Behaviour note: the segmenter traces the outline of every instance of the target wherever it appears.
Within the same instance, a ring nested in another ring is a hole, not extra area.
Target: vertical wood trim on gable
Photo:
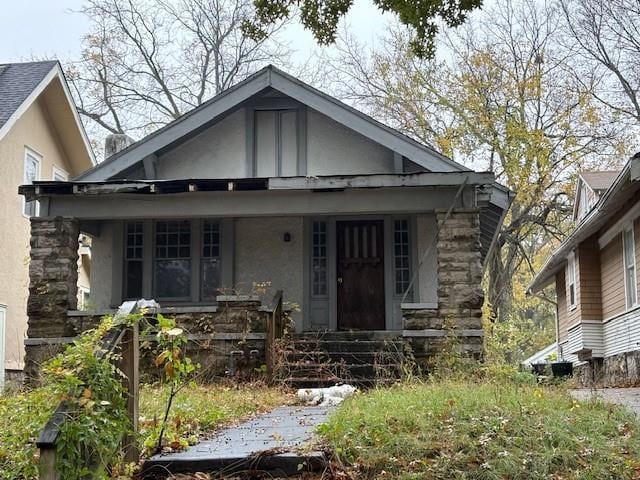
[[[245,122],[246,162],[245,169],[247,178],[254,177],[257,170],[255,162],[255,116],[254,109],[250,107],[245,107]]]
[[[297,130],[298,164],[298,176],[307,176],[307,114],[308,114],[306,105],[301,105],[298,110],[297,121]]]

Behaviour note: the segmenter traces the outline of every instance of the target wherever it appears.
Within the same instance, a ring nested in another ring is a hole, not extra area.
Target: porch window
[[[180,221],[157,221],[155,225],[155,248],[154,271],[154,295],[157,299],[174,300],[189,300],[191,296],[191,223],[187,220]]]
[[[394,259],[395,281],[395,295],[403,295],[410,285],[410,268],[409,245],[409,231],[408,220],[404,219],[394,220]]]
[[[313,296],[323,296],[327,295],[327,223],[323,221],[314,221],[312,228],[312,270],[313,274],[312,283],[312,292]]]
[[[635,246],[633,224],[624,230],[623,235],[624,265],[626,307],[631,308],[637,304],[636,276],[635,267]]]
[[[143,222],[138,221],[134,222],[127,222],[126,227],[125,252],[125,288],[124,290],[126,299],[140,299],[143,295],[142,291],[143,277],[143,247],[144,241]]]
[[[576,262],[575,253],[571,252],[568,257],[567,262],[567,277],[568,285],[567,283],[569,305],[570,309],[574,309],[577,305],[576,284]]]
[[[201,277],[201,295],[202,299],[214,299],[219,294],[219,290],[221,283],[220,240],[220,224],[215,221],[207,221],[203,221],[202,236]]]

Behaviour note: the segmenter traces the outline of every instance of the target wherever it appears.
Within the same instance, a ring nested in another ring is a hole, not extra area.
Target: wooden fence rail
[[[107,333],[94,353],[98,359],[104,358],[120,348],[121,358],[118,367],[124,375],[123,382],[127,392],[127,415],[131,423],[131,432],[123,435],[123,445],[126,462],[137,462],[139,458],[136,437],[138,430],[139,408],[139,328],[137,323],[130,326],[124,323]],[[68,418],[70,405],[63,401],[58,406],[40,433],[36,445],[40,451],[39,462],[39,480],[61,480],[56,467],[56,444],[61,427]],[[154,301],[139,300],[141,301],[129,301],[122,304],[115,316],[115,321],[141,311],[152,313],[158,309],[159,305]]]
[[[267,368],[267,373],[270,379],[273,378],[274,370],[276,359],[276,340],[282,338],[285,329],[284,320],[283,294],[282,290],[278,290],[275,294],[273,299],[266,311],[270,314],[267,318],[265,349],[265,357]]]

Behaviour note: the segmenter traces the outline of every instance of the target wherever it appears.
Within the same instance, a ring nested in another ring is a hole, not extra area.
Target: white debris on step
[[[300,401],[315,405],[326,406],[332,406],[340,404],[344,399],[352,395],[357,391],[356,387],[347,384],[324,388],[316,388],[298,389],[297,396]]]

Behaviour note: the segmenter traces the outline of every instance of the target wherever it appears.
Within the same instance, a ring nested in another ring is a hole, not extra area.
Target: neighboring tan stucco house
[[[267,67],[166,126],[127,147],[67,183],[43,182],[21,188],[26,197],[46,204],[32,230],[36,238],[44,228],[53,228],[61,241],[78,230],[92,236],[91,299],[99,313],[109,311],[128,298],[153,298],[177,314],[215,313],[222,293],[255,294],[254,284],[268,283],[265,298],[282,289],[285,300],[301,307],[294,314],[296,331],[355,330],[402,332],[422,338],[441,337],[442,317],[458,320],[462,332],[481,340],[473,345],[481,350],[482,263],[493,245],[512,193],[496,183],[493,173],[473,171],[273,67]],[[35,350],[45,336],[64,336],[66,325],[61,318],[58,333],[42,332],[31,342]],[[46,264],[52,260],[32,250],[32,259]],[[34,271],[33,284],[52,280]],[[35,332],[45,320],[35,317],[30,320]]]
[[[578,178],[573,216],[576,226],[569,236],[550,256],[531,284],[529,291],[535,293],[550,285],[554,286],[557,298],[557,323],[558,357],[581,365],[588,361],[594,367],[599,379],[610,385],[625,384],[640,381],[640,305],[638,301],[638,275],[635,260],[640,257],[640,154],[630,159],[621,171],[591,172],[581,173]]]
[[[27,331],[27,313],[29,246],[29,217],[38,215],[41,207],[37,202],[27,202],[18,193],[18,185],[41,180],[68,180],[94,165],[93,155],[73,102],[60,65],[57,61],[0,64],[0,206],[0,224],[4,227],[0,239],[0,250],[3,254],[0,263],[0,371],[19,371],[23,368],[24,354],[23,342]],[[87,273],[82,269],[79,292],[89,292]],[[87,251],[78,261],[88,265]]]

